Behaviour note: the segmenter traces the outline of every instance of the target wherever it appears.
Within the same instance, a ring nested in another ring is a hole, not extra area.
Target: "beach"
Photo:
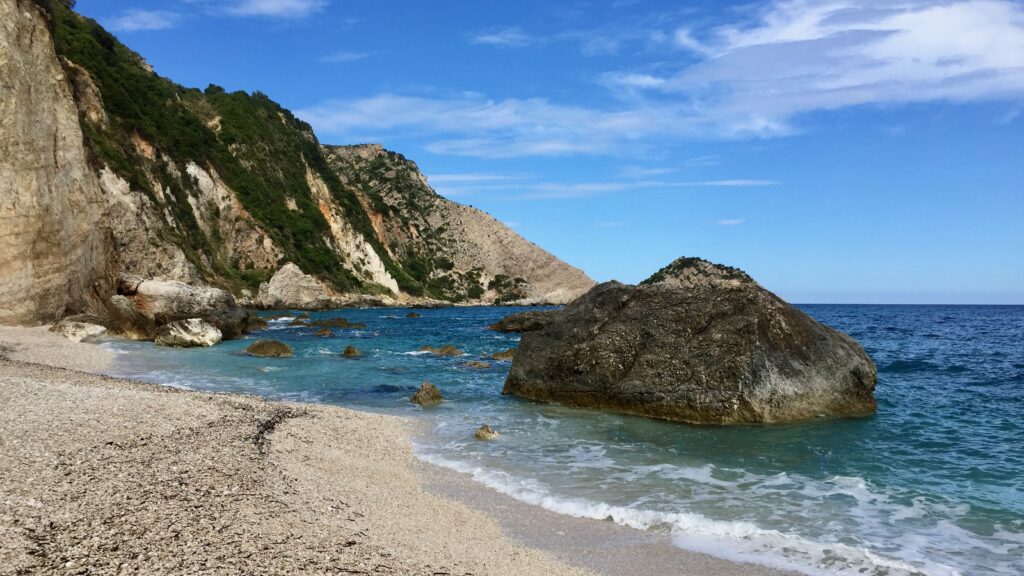
[[[604,522],[559,516],[491,492],[460,475],[416,461],[410,448],[410,423],[401,418],[324,405],[274,402],[251,396],[203,393],[102,376],[113,355],[98,345],[74,343],[40,328],[0,328],[0,406],[6,416],[0,423],[0,573],[308,573],[385,574],[775,574],[765,567],[738,564],[673,548],[667,539]]]

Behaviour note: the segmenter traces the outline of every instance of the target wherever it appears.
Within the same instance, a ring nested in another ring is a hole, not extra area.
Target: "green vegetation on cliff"
[[[237,263],[218,255],[217,229],[207,233],[198,225],[188,193],[195,186],[185,168],[190,161],[217,174],[238,196],[245,209],[284,253],[282,260],[294,261],[306,272],[317,275],[342,291],[379,290],[355,277],[342,263],[329,245],[330,227],[311,193],[306,176],[308,168],[325,182],[335,202],[344,209],[347,220],[377,251],[390,271],[400,269],[379,245],[368,218],[353,192],[345,188],[328,166],[310,126],[261,93],[229,92],[212,85],[204,91],[179,85],[154,73],[141,58],[95,22],[72,11],[65,0],[36,0],[49,14],[57,54],[85,70],[98,87],[107,121],[102,123],[88,122],[83,113],[81,122],[88,150],[97,169],[105,165],[153,200],[163,196],[178,226],[169,230],[170,238],[209,281],[241,287],[265,278],[272,270],[243,270]],[[153,146],[153,155],[142,154],[135,143],[140,139]]]

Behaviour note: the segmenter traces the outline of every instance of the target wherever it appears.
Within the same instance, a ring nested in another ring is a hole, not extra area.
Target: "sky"
[[[99,21],[149,61],[160,74],[186,86],[217,84],[231,90],[262,91],[312,124],[322,143],[379,142],[417,162],[439,194],[487,211],[526,237],[601,281],[638,282],[679,256],[698,256],[744,269],[767,288],[797,303],[1024,303],[1024,3],[1019,0],[786,0],[755,2],[622,0],[493,2],[349,0],[78,0],[77,10]]]

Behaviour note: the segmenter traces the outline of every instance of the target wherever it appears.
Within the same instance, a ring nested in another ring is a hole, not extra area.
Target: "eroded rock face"
[[[503,391],[532,399],[701,424],[792,422],[824,416],[861,416],[875,412],[876,367],[860,346],[847,335],[822,325],[761,287],[742,271],[696,259],[679,259],[638,286],[630,286],[612,282],[601,284],[560,311],[554,312],[542,328],[524,333]]]
[[[174,347],[210,347],[222,341],[221,331],[211,324],[199,318],[193,318],[172,322],[159,328],[154,341],[158,345]]]
[[[258,306],[271,309],[323,309],[335,307],[336,295],[314,277],[306,274],[296,265],[289,262],[280,268],[274,275],[269,282],[265,282],[260,285],[256,302]]]
[[[68,313],[102,310],[104,299],[114,292],[117,268],[110,228],[105,221],[106,203],[85,154],[79,121],[70,83],[54,51],[50,32],[42,12],[30,0],[0,0],[0,323],[37,324],[52,321]]]

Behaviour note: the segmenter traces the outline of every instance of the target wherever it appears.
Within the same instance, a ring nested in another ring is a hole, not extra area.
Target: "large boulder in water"
[[[757,284],[743,271],[693,258],[681,258],[635,287],[614,282],[603,283],[550,317],[542,328],[524,333],[503,391],[527,398],[679,421],[704,424],[792,422],[824,416],[861,416],[875,412],[876,366],[853,339],[816,321]]]

